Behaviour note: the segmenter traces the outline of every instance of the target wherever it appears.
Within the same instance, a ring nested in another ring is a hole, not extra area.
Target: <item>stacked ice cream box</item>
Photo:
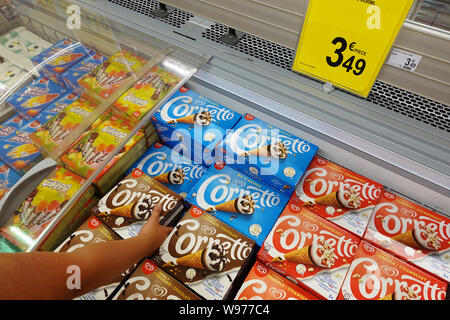
[[[51,249],[80,225],[92,205],[97,203],[93,187],[89,186],[73,207],[68,209],[64,217],[59,217],[62,210],[93,172],[99,168],[104,168],[94,181],[95,190],[98,195],[103,195],[116,184],[128,169],[127,164],[135,162],[144,152],[149,144],[153,144],[157,139],[153,126],[149,124],[132,136],[127,134],[135,127],[126,121],[121,111],[110,108],[84,132],[82,128],[86,121],[92,119],[99,102],[94,101],[83,84],[113,59],[115,63],[125,69],[130,65],[142,66],[147,60],[125,50],[119,51],[108,60],[96,51],[70,39],[64,39],[55,44],[48,43],[21,26],[0,37],[0,67],[1,95],[17,114],[3,122],[0,127],[0,196],[4,198],[24,174],[43,158],[58,156],[59,165],[56,179],[51,174],[46,180],[62,182],[58,178],[77,181],[78,185],[64,183],[59,199],[45,198],[51,186],[61,186],[57,184],[41,185],[29,196],[2,230],[3,242],[7,238],[21,250],[28,250],[41,235],[46,233],[55,220],[60,221],[43,245],[43,249]],[[158,103],[159,95],[163,97],[179,78],[173,77],[169,86],[158,78],[158,86],[163,85],[160,95],[153,93],[152,103]],[[117,90],[121,83],[114,74],[102,73],[102,80]],[[105,166],[105,160],[124,140],[128,141],[119,152]],[[11,63],[2,56],[11,58],[24,69],[12,69]],[[37,78],[33,81],[15,80],[22,74]],[[76,140],[67,151],[60,148],[71,139]],[[153,107],[150,102],[146,108],[142,108],[142,115]],[[145,84],[145,90],[151,90],[154,83]],[[162,77],[169,77],[163,71],[159,71]],[[58,170],[66,170],[61,175]],[[21,54],[25,59],[18,59]]]
[[[173,230],[155,254],[141,261],[116,279],[111,285],[101,288],[79,299],[196,299],[219,300],[227,299],[308,300],[358,299],[363,300],[445,300],[448,280],[448,219],[385,190],[381,184],[316,155],[317,147],[312,144],[248,115],[242,117],[212,145],[213,153],[199,142],[202,138],[194,131],[208,132],[208,125],[220,126],[221,121],[215,116],[226,114],[237,116],[234,112],[183,87],[154,116],[153,121],[162,142],[156,142],[130,167],[125,178],[109,190],[93,209],[91,218],[64,242],[58,251],[71,251],[83,246],[79,242],[91,239],[105,241],[134,237],[148,218],[155,203],[164,202],[161,223],[173,226]],[[195,143],[213,162],[197,159],[198,152],[185,152]],[[96,232],[104,235],[80,236]],[[168,142],[168,136],[175,137],[176,141]],[[184,133],[178,133],[176,127],[182,127]],[[278,171],[269,171],[276,166]]]

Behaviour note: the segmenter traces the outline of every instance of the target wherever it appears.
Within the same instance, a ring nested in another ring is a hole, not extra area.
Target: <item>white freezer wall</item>
[[[211,20],[257,36],[292,49],[296,49],[307,6],[308,0],[162,0],[165,4],[176,7]],[[423,59],[414,73],[385,65],[380,74],[378,80],[385,82],[450,106],[450,32],[440,31],[431,32],[429,28],[424,28],[408,22],[402,28],[393,47],[421,55]]]

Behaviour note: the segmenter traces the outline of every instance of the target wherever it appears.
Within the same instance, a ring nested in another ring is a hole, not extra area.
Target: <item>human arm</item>
[[[172,229],[159,225],[159,218],[162,206],[156,205],[151,216],[137,237],[124,240],[113,241],[91,244],[69,253],[41,252],[6,254],[0,254],[0,299],[43,300],[72,299],[82,295],[102,286],[110,284],[121,274],[143,258],[152,254],[157,250]],[[76,266],[80,272],[80,289],[70,289],[67,285],[67,281],[70,276],[67,272],[69,266]]]

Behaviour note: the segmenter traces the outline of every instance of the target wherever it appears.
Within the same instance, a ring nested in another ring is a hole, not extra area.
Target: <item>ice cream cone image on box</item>
[[[287,253],[282,257],[276,257],[271,261],[277,263],[282,263],[286,261],[298,264],[305,264],[323,268],[329,269],[333,267],[336,261],[337,257],[334,252],[334,248],[329,245],[326,241],[318,241],[310,245]]]
[[[403,287],[393,293],[387,295],[377,300],[420,300],[420,298],[418,294],[411,288],[404,286]]]
[[[228,261],[225,255],[225,251],[222,245],[218,243],[215,243],[206,248],[179,258],[174,261],[169,262],[164,264],[162,267],[174,267],[179,266],[192,268],[216,272],[222,272],[225,268]]]
[[[203,126],[207,126],[211,124],[212,120],[211,114],[207,111],[206,110],[199,113],[185,117],[167,122],[170,123],[181,123],[197,125]]]
[[[154,206],[151,200],[148,198],[138,202],[132,203],[119,207],[110,210],[110,214],[115,216],[119,216],[136,220],[147,220],[150,215],[152,210]]]
[[[424,225],[420,225],[413,229],[406,232],[398,235],[391,238],[393,240],[401,243],[409,247],[414,248],[418,250],[424,249],[429,250],[436,251],[440,249],[442,241],[439,237],[437,232],[433,230],[428,226]]]
[[[24,102],[21,106],[22,107],[25,109],[27,109],[42,105],[47,103],[60,96],[57,94],[47,94],[49,95],[45,95],[31,98]]]
[[[167,184],[176,185],[180,185],[184,183],[185,179],[185,174],[184,169],[180,168],[179,169],[173,170],[158,176],[154,177],[154,179],[162,183]]]
[[[270,157],[278,159],[287,159],[288,156],[287,149],[282,141],[278,143],[263,146],[243,153],[242,156],[250,156],[250,155],[262,157]]]
[[[309,206],[320,205],[336,207],[340,207],[348,209],[358,209],[361,205],[361,198],[359,194],[351,189],[352,188],[346,186],[346,187],[342,188],[337,191],[319,197],[311,201],[306,202],[303,206]]]
[[[255,212],[255,202],[250,194],[241,195],[238,199],[234,199],[224,203],[216,205],[215,208],[211,208],[206,211],[221,211],[225,212],[245,214],[250,215]]]
[[[111,215],[119,216],[128,218],[132,218],[133,206],[134,208],[135,203],[133,203],[120,207],[112,209],[110,212]]]

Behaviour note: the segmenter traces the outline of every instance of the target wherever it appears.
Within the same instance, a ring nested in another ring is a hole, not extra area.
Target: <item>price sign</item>
[[[361,96],[367,97],[383,65],[401,27],[411,7],[413,0],[310,0],[293,66],[293,70],[322,80]]]

